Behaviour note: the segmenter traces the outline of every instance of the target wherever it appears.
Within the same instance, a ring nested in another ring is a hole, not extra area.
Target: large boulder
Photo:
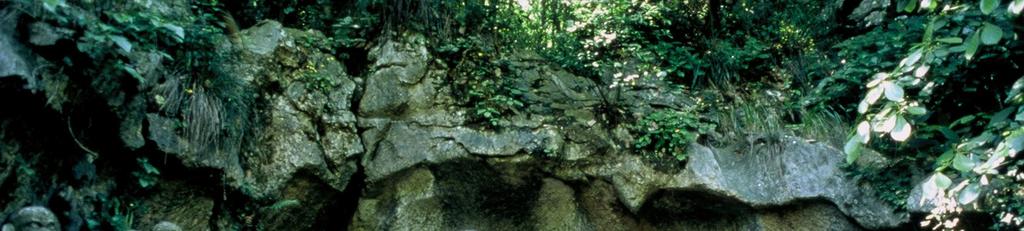
[[[858,187],[855,181],[846,177],[841,167],[844,155],[841,151],[820,143],[811,143],[791,137],[783,137],[774,145],[781,146],[781,152],[757,152],[745,153],[715,149],[694,145],[688,150],[690,154],[684,171],[672,174],[659,171],[634,156],[623,156],[621,161],[605,168],[612,174],[612,181],[625,205],[635,212],[648,202],[654,194],[661,191],[684,192],[688,195],[699,194],[735,200],[737,206],[759,208],[776,207],[808,200],[823,200],[835,205],[844,213],[865,228],[876,229],[896,227],[908,221],[908,215],[896,212],[895,208],[874,197],[865,189]]]

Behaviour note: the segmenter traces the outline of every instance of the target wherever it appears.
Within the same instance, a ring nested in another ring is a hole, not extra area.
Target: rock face
[[[650,229],[715,230],[848,230],[893,228],[907,222],[908,217],[873,197],[844,174],[840,168],[844,155],[835,148],[793,137],[783,137],[771,145],[777,152],[716,149],[695,144],[689,149],[690,158],[682,171],[661,170],[626,148],[632,138],[623,126],[596,122],[606,120],[594,110],[606,101],[625,106],[628,114],[656,107],[683,107],[688,101],[685,96],[666,90],[665,84],[657,81],[610,90],[610,94],[590,80],[572,75],[529,56],[516,57],[509,66],[528,91],[525,96],[529,116],[514,116],[504,129],[493,130],[467,124],[466,110],[447,98],[448,86],[440,85],[443,68],[426,61],[431,59],[418,35],[404,35],[399,39],[384,42],[372,50],[373,63],[359,110],[359,126],[363,128],[362,139],[368,150],[362,160],[368,183],[349,229],[358,230],[627,230]]]
[[[131,54],[131,62],[154,81],[139,87],[139,95],[123,96],[109,106],[124,109],[119,137],[128,149],[158,152],[180,161],[184,172],[214,172],[217,183],[190,186],[187,180],[168,180],[139,199],[138,226],[162,230],[194,230],[256,228],[270,230],[302,230],[323,228],[322,222],[344,223],[350,230],[848,230],[896,228],[909,219],[860,188],[842,172],[843,152],[829,146],[793,137],[781,137],[754,150],[708,147],[694,143],[688,148],[689,158],[685,164],[668,170],[630,150],[633,137],[625,122],[660,108],[683,108],[694,101],[661,80],[644,80],[636,84],[615,86],[572,74],[528,53],[511,57],[507,66],[523,94],[524,109],[512,116],[498,129],[484,127],[470,119],[471,108],[452,98],[453,86],[444,82],[450,69],[430,55],[427,39],[413,32],[383,38],[370,51],[369,70],[364,77],[349,76],[341,63],[307,42],[325,39],[319,32],[289,29],[274,21],[264,21],[240,32],[237,42],[223,37],[217,52],[233,58],[219,66],[244,96],[245,115],[222,116],[211,128],[238,121],[252,123],[246,132],[215,134],[220,138],[234,135],[245,138],[232,146],[219,143],[204,150],[188,133],[181,118],[150,98],[170,99],[177,83],[162,73],[159,58],[148,54]],[[30,76],[36,58],[23,43],[46,47],[68,35],[59,28],[32,23],[30,41],[17,41],[11,33],[0,34],[0,76]],[[0,146],[0,167],[14,166],[6,148]],[[13,179],[6,167],[0,170],[0,185]],[[169,14],[185,14],[189,11],[168,10]],[[247,199],[233,202],[228,195]],[[0,24],[0,32],[14,31]]]

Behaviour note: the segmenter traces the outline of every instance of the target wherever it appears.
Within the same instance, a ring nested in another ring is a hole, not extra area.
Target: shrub
[[[634,148],[642,151],[659,155],[668,155],[673,157],[680,161],[685,161],[688,155],[686,151],[690,144],[698,140],[702,134],[706,134],[713,131],[716,126],[700,117],[695,111],[691,110],[681,111],[683,110],[664,109],[652,113],[640,120],[633,126],[633,130],[639,133],[639,137],[634,141]]]

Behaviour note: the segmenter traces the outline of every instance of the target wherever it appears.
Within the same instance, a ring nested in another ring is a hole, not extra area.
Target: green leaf
[[[858,136],[854,136],[846,143],[844,147],[844,151],[847,155],[846,160],[847,164],[852,164],[860,157],[861,153],[861,146],[860,142],[861,142],[858,138]]]
[[[963,42],[963,39],[958,37],[947,37],[943,38],[937,39],[937,41],[945,43],[954,44],[959,44]]]
[[[871,88],[873,88],[879,84],[889,76],[889,74],[884,72],[879,72],[881,73],[876,73],[873,77],[873,79],[866,84],[866,87]]]
[[[952,163],[952,167],[957,170],[964,173],[969,172],[981,161],[975,156],[970,154],[966,155],[961,154],[957,154],[954,158]]]
[[[952,183],[950,178],[945,175],[941,173],[937,172],[933,177],[935,184],[939,189],[944,190],[948,188],[951,184]]]
[[[901,116],[895,116],[897,117],[894,128],[890,133],[890,136],[896,141],[900,141],[900,142],[904,141],[908,139],[912,132],[912,126]]]
[[[975,55],[977,51],[980,44],[980,32],[976,32],[967,40],[969,41],[965,44],[966,46],[964,53],[965,51],[965,57],[967,60],[971,60]]]
[[[870,140],[871,130],[870,125],[867,121],[863,121],[858,124],[857,129],[857,137],[860,141],[861,143],[865,143],[865,144]]]
[[[935,4],[934,0],[921,0],[920,5],[921,9],[924,10],[930,10],[928,11],[935,9],[935,8],[937,4]]]
[[[907,2],[903,10],[908,13],[910,13],[914,11],[916,9],[917,5],[918,2],[914,0],[909,0],[911,1]]]
[[[993,45],[998,43],[1003,36],[1003,32],[1001,28],[995,25],[989,23],[985,23],[983,28],[981,32],[981,42],[986,45]]]
[[[145,81],[143,77],[132,67],[127,65],[121,65],[121,69],[128,73],[128,74],[141,83],[142,83]]]
[[[125,37],[121,36],[113,35],[114,36],[109,36],[109,39],[114,42],[117,46],[127,53],[130,53],[132,49],[132,45],[130,41],[128,41]]]
[[[881,97],[883,93],[883,89],[880,87],[876,87],[868,91],[866,98],[868,104],[870,105],[875,103]]]
[[[950,149],[941,155],[935,160],[935,164],[936,168],[940,171],[945,168],[949,166],[951,164],[952,160],[956,155],[954,151]]]
[[[958,197],[958,203],[965,205],[975,201],[979,197],[980,191],[980,185],[976,182],[972,182],[965,187],[960,193]]]
[[[946,176],[940,172],[936,172],[924,182],[922,186],[923,192],[926,197],[934,197],[940,194],[939,192],[943,191],[951,185],[951,180]]]
[[[915,106],[907,109],[907,110],[910,114],[917,115],[922,115],[926,113],[927,111],[924,107],[916,106]]]
[[[44,0],[42,1],[43,5],[43,8],[51,13],[56,13],[56,9],[59,7],[65,6],[66,4],[65,0]]]
[[[1006,138],[1005,143],[1007,143],[1008,148],[1010,149],[1009,152],[1014,153],[1020,152],[1020,151],[1024,150],[1024,135],[1020,134],[1015,134]]]
[[[902,88],[895,83],[890,81],[886,81],[881,84],[881,86],[884,90],[885,97],[890,101],[899,102],[903,101],[904,92]]]
[[[914,76],[920,78],[925,76],[923,75],[926,75],[930,68],[930,66],[924,65],[922,65],[915,69]]]
[[[903,66],[912,66],[918,62],[922,57],[923,53],[922,49],[915,49],[908,57],[902,60],[900,65]]]
[[[875,123],[874,131],[884,133],[888,133],[892,131],[896,124],[897,118],[899,116],[891,115],[893,116],[885,117],[887,118],[880,123],[876,124]]]
[[[1011,107],[1002,110],[993,115],[990,119],[988,126],[992,127],[1008,119],[1011,113],[1013,113],[1016,109],[1015,107]]]
[[[1018,13],[1019,15],[1022,10],[1024,10],[1024,0],[1015,0],[1011,2],[1010,2],[1008,7],[1008,11],[1013,14],[1017,15]]]
[[[983,14],[987,15],[989,14],[997,8],[999,4],[999,0],[981,0],[980,4],[980,8]]]
[[[182,41],[183,40],[185,36],[185,32],[183,28],[179,26],[172,24],[167,23],[169,24],[163,24],[162,28],[163,27],[167,29],[173,33],[178,41]]]

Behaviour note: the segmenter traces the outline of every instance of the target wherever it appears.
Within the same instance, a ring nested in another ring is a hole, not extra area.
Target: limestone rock
[[[21,209],[11,216],[9,226],[5,225],[2,231],[61,231],[60,223],[55,214],[45,207],[39,206],[30,206]],[[12,228],[12,230],[7,230]]]
[[[534,209],[534,218],[537,224],[537,230],[555,230],[559,229],[568,230],[592,230],[586,216],[581,212],[573,189],[561,181],[553,179],[544,179],[543,182],[538,200],[534,203],[538,204]]]
[[[151,197],[143,198],[138,205],[146,211],[135,211],[135,224],[139,227],[152,227],[155,231],[159,227],[169,227],[168,223],[172,222],[173,225],[179,227],[179,230],[209,230],[210,221],[213,216],[215,204],[214,199],[207,195],[200,189],[196,189],[194,185],[176,181],[161,182],[157,187],[158,192]]]
[[[626,205],[634,211],[639,209],[653,193],[664,190],[679,191],[695,191],[737,199],[746,206],[759,207],[780,206],[799,200],[821,199],[833,202],[842,211],[865,227],[871,229],[894,227],[906,222],[908,218],[906,214],[896,213],[894,209],[856,185],[851,179],[846,178],[840,167],[844,156],[841,151],[821,144],[811,144],[798,139],[788,138],[781,140],[783,149],[781,153],[756,153],[746,154],[717,150],[695,145],[689,149],[690,156],[683,172],[676,174],[661,173],[637,160],[627,161],[625,165],[619,165],[620,173],[614,173],[612,179]]]
[[[39,58],[32,53],[22,42],[18,41],[16,35],[18,35],[16,27],[20,18],[21,12],[13,7],[7,7],[0,10],[0,41],[0,78],[12,76],[20,76],[28,82],[26,87],[29,89],[36,89],[36,82],[34,72]]]
[[[162,221],[153,226],[152,231],[182,231],[183,229],[177,225],[171,222],[166,221]]]

